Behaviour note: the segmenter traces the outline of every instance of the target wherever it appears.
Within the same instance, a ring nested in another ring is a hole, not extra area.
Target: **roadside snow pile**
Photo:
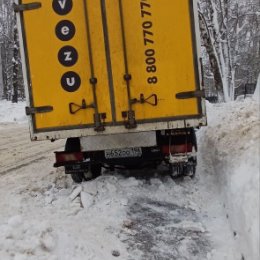
[[[14,103],[10,102],[12,101],[0,100],[0,123],[9,123],[16,122],[21,123],[26,122],[25,107],[25,102]]]
[[[260,136],[259,103],[251,99],[247,99],[242,102],[233,102],[225,104],[208,105],[209,126],[200,132],[201,154],[204,159],[209,161],[209,167],[213,166],[217,180],[219,183],[220,191],[224,196],[225,205],[224,206],[232,228],[238,247],[241,251],[241,258],[247,260],[258,260],[259,259],[259,172],[260,160],[259,156],[260,152],[259,148],[260,140]]]

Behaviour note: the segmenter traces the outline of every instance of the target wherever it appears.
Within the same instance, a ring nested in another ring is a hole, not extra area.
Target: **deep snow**
[[[231,102],[226,104],[208,105],[209,126],[200,132],[201,155],[213,169],[212,173],[216,174],[216,180],[220,191],[224,197],[224,206],[236,239],[238,249],[244,257],[244,259],[260,259],[259,254],[259,200],[260,196],[259,191],[260,157],[260,103],[248,98],[241,102]]]
[[[199,147],[199,161],[197,177],[193,180],[189,178],[175,181],[163,173],[163,168],[154,172],[150,170],[134,172],[131,176],[120,173],[105,172],[99,179],[80,185],[73,184],[69,176],[65,176],[63,169],[53,170],[53,156],[50,150],[63,149],[63,141],[52,144],[48,142],[30,143],[27,125],[0,123],[0,260],[95,260],[108,259],[151,260],[155,259],[200,260],[208,259],[215,260],[259,260],[259,103],[247,98],[247,101],[213,105],[208,104],[209,126],[198,131]],[[5,114],[5,108],[10,105],[0,101],[0,114],[11,115],[4,120],[13,122],[12,110]],[[14,114],[20,114],[20,109]]]

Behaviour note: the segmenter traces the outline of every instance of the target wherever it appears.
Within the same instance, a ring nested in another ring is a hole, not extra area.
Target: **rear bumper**
[[[158,147],[142,147],[142,155],[138,157],[133,157],[111,158],[106,158],[105,151],[100,151],[82,152],[82,160],[61,160],[64,159],[74,158],[73,154],[78,154],[80,153],[55,152],[56,160],[53,167],[58,167],[65,166],[67,170],[67,168],[80,168],[79,164],[80,165],[84,165],[84,170],[92,164],[113,165],[113,166],[118,165],[123,166],[136,165],[140,165],[144,163],[160,161],[164,160],[165,156]]]

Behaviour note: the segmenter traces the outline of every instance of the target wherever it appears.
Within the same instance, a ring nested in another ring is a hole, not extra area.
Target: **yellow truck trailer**
[[[30,121],[31,140],[53,140],[67,138],[65,153],[56,153],[56,166],[66,165],[66,172],[71,173],[76,181],[82,180],[87,168],[92,168],[92,172],[99,172],[100,167],[106,165],[113,167],[118,164],[131,165],[140,166],[139,160],[144,162],[144,155],[151,161],[158,163],[164,160],[176,171],[187,172],[189,160],[187,154],[195,161],[194,150],[196,146],[194,128],[206,125],[206,116],[200,58],[200,48],[196,0],[39,0],[35,2],[31,0],[17,0],[14,6],[19,27],[21,53],[23,72],[28,104],[26,111]],[[152,157],[152,149],[157,156]]]

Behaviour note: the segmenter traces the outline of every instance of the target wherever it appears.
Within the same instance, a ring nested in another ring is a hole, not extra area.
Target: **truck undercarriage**
[[[130,170],[144,168],[156,168],[163,163],[168,167],[170,175],[173,177],[177,177],[185,175],[193,177],[196,171],[197,160],[196,156],[197,148],[196,136],[194,128],[186,128],[184,129],[180,129],[160,131],[156,131],[156,145],[148,147],[137,147],[114,149],[110,149],[94,151],[82,151],[80,143],[80,138],[68,138],[66,143],[64,152],[55,152],[56,156],[56,161],[54,165],[56,167],[65,166],[65,174],[71,174],[73,180],[78,183],[82,182],[84,180],[90,180],[101,175],[102,168],[113,170],[117,168]]]

